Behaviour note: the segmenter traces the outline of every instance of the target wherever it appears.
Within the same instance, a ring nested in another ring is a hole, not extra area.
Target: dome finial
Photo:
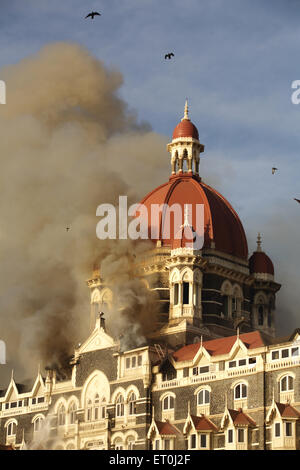
[[[257,240],[257,249],[256,251],[260,252],[262,251],[261,246],[261,235],[262,234],[258,233]]]
[[[183,116],[182,121],[185,120],[191,120],[189,119],[188,110],[188,100],[186,97],[184,112],[184,118]]]
[[[191,226],[189,222],[189,208],[188,204],[185,204],[184,207],[184,221],[183,226],[182,224],[180,228],[190,227]]]

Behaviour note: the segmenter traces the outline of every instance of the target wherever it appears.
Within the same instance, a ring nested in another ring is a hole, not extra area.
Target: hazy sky
[[[274,261],[277,280],[289,286],[279,296],[278,308],[288,318],[279,318],[278,322],[284,332],[284,325],[300,326],[300,317],[298,322],[300,244],[298,232],[300,228],[300,206],[292,198],[300,196],[300,106],[291,103],[291,83],[300,78],[300,0],[109,0],[105,1],[89,0],[0,0],[0,66],[15,63],[38,51],[43,45],[55,41],[70,41],[84,45],[94,55],[107,65],[120,70],[124,78],[121,94],[128,106],[136,111],[140,121],[147,121],[156,132],[170,137],[174,127],[182,116],[185,98],[189,99],[191,120],[198,126],[201,142],[206,146],[201,165],[201,175],[208,178],[228,199],[239,213],[246,230],[250,251],[254,250],[257,231],[263,232],[263,247]],[[93,9],[103,15],[92,20],[83,18]],[[174,51],[175,58],[165,62],[164,53]],[[168,177],[168,165],[161,177],[163,183]],[[275,175],[271,175],[272,165],[280,169]],[[9,83],[6,97],[9,101]],[[289,301],[288,311],[284,306]]]

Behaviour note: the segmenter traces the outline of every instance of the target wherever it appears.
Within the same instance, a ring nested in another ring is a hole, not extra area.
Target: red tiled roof
[[[288,403],[284,404],[282,403],[276,402],[276,404],[281,416],[285,418],[299,418],[300,416],[300,412]]]
[[[237,336],[225,337],[203,342],[204,348],[208,351],[211,356],[216,356],[225,354],[229,353],[232,347],[237,340]],[[183,347],[174,353],[173,354],[173,358],[177,361],[185,361],[192,360],[197,353],[202,343],[197,343],[189,345]],[[259,331],[253,331],[255,332],[245,333],[240,335],[239,338],[245,345],[249,349],[253,349],[264,346],[265,343]]]
[[[181,434],[179,430],[173,425],[167,421],[165,422],[157,421],[155,419],[155,423],[158,429],[160,435],[177,435]]]
[[[252,426],[256,426],[256,422],[246,414],[241,410],[243,409],[235,410],[228,409],[228,411],[231,417],[234,424],[235,425],[244,425],[248,426],[248,425]]]
[[[0,451],[3,450],[14,450],[13,446],[11,445],[0,445]]]
[[[216,425],[214,423],[204,416],[200,416],[200,417],[192,415],[191,414],[191,418],[195,427],[196,430],[199,431],[203,430],[208,431],[217,431],[218,429]]]

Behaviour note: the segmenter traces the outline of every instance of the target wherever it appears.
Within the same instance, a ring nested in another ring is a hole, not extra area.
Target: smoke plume
[[[39,360],[44,365],[63,363],[78,341],[87,337],[89,324],[89,291],[84,281],[90,277],[95,258],[100,257],[109,279],[114,280],[120,303],[124,302],[124,310],[121,314],[123,328],[127,320],[142,334],[149,328],[149,308],[155,304],[129,269],[128,252],[131,257],[136,248],[128,242],[120,245],[101,241],[96,237],[96,208],[101,202],[117,205],[119,195],[127,195],[133,203],[161,181],[160,168],[169,164],[164,154],[165,139],[151,131],[148,125],[139,123],[135,114],[118,95],[123,80],[120,72],[106,67],[86,50],[76,44],[56,43],[43,48],[39,53],[16,64],[2,68],[0,74],[7,84],[7,104],[0,109],[0,154],[1,162],[0,185],[1,189],[0,208],[1,217],[0,236],[1,293],[0,298],[0,338],[7,342],[8,363],[17,369],[17,374],[22,375],[21,365],[28,375],[36,370]]]

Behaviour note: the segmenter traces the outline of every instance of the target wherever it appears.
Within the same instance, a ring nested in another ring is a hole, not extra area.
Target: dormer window
[[[292,423],[290,422],[285,422],[285,434],[287,437],[291,437],[292,435]]]
[[[140,354],[138,355],[133,356],[129,357],[126,357],[125,363],[125,367],[126,369],[130,369],[140,367],[142,366],[142,355]]]

